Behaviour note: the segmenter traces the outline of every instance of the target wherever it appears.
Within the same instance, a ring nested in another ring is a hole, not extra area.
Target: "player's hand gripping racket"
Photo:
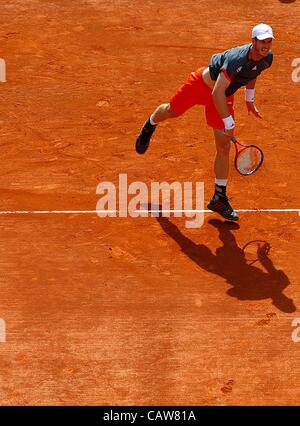
[[[254,145],[244,145],[237,141],[237,139],[233,136],[230,140],[234,143],[236,152],[235,157],[235,167],[239,173],[245,176],[250,175],[254,173],[259,169],[263,162],[264,157],[262,150],[258,147]],[[240,150],[238,146],[241,146]]]

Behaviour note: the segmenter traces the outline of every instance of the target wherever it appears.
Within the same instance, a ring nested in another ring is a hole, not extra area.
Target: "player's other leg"
[[[226,219],[235,221],[239,219],[238,215],[232,208],[228,200],[226,192],[227,181],[229,172],[229,162],[230,144],[230,140],[228,136],[224,134],[221,130],[213,129],[214,133],[215,140],[216,146],[216,154],[214,166],[215,176],[216,176],[215,183],[215,192],[212,198],[207,206],[207,208],[213,211],[217,212]]]
[[[190,74],[186,82],[178,88],[168,103],[160,105],[148,119],[144,125],[136,141],[136,149],[139,154],[145,153],[149,145],[151,137],[158,123],[168,119],[178,117],[185,113],[189,109],[198,104],[203,105],[207,104],[207,99],[211,97],[211,90],[207,87],[202,78],[202,74],[205,67],[203,67],[198,70]]]
[[[174,118],[178,116],[172,109],[169,103],[165,103],[160,105],[146,121],[143,126],[137,138],[136,143],[136,151],[140,154],[144,154],[147,150],[149,146],[151,138],[156,128],[157,124],[167,119]]]

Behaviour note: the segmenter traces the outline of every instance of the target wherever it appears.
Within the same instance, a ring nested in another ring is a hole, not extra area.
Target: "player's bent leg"
[[[172,109],[169,103],[165,103],[158,106],[151,116],[147,120],[144,124],[137,138],[136,143],[136,151],[140,154],[144,154],[147,150],[149,146],[151,138],[156,128],[157,124],[168,119],[177,117],[178,115]]]
[[[167,119],[174,118],[178,117],[178,114],[173,111],[170,104],[168,103],[164,104],[163,104],[158,107],[151,116],[150,118],[153,124],[158,124],[158,123]]]
[[[196,104],[204,105],[207,97],[202,94],[205,92],[205,94],[210,93],[201,76],[195,77],[194,73],[192,73],[184,84],[179,87],[171,98],[169,103],[165,103],[159,106],[148,119],[144,125],[136,141],[136,151],[140,154],[145,153],[149,146],[151,137],[158,123],[167,119],[174,118],[181,115]]]
[[[207,208],[213,211],[217,212],[226,219],[235,221],[239,219],[237,214],[232,208],[229,202],[226,194],[227,180],[229,172],[229,163],[230,143],[230,139],[221,131],[217,129],[214,129],[214,133],[216,146],[216,154],[214,167],[216,179],[215,182],[215,192],[212,198],[207,206]]]

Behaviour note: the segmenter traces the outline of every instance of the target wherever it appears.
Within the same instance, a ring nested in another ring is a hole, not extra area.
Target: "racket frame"
[[[234,162],[236,170],[242,175],[244,176],[248,176],[253,174],[258,171],[262,164],[264,159],[264,155],[261,149],[257,146],[252,144],[250,145],[245,145],[241,143],[233,136],[232,138],[231,136],[231,140],[234,144],[236,153],[235,156],[235,160]],[[251,147],[256,149],[260,152],[261,156],[261,159],[259,163],[255,169],[247,173],[243,173],[238,169],[237,164],[238,159],[239,155],[246,149]],[[242,147],[242,149],[238,150],[238,145]]]

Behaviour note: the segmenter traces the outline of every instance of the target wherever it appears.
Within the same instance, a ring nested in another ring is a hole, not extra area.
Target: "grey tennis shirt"
[[[252,43],[237,47],[212,55],[209,66],[210,75],[213,81],[216,81],[220,72],[223,71],[227,77],[231,82],[225,93],[227,97],[233,94],[241,87],[246,85],[250,81],[254,79],[261,74],[261,72],[271,66],[273,59],[273,53],[270,51],[267,56],[258,61],[250,60],[248,59],[250,48]]]

